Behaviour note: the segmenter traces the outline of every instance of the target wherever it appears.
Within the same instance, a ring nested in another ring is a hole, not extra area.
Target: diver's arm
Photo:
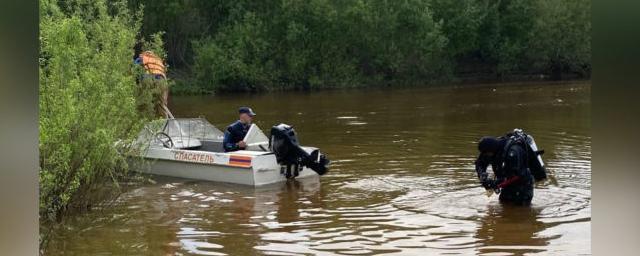
[[[475,169],[477,174],[480,181],[487,178],[488,176],[487,169],[489,164],[483,156],[478,156],[477,160],[475,162]]]
[[[492,188],[492,184],[496,183],[492,180],[488,178],[487,167],[488,169],[489,163],[489,162],[487,158],[481,155],[480,155],[475,162],[475,167],[478,178],[484,188],[487,189]]]

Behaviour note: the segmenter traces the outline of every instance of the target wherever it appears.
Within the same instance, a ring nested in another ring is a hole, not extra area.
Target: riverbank
[[[551,79],[550,75],[543,73],[515,74],[498,77],[494,75],[489,75],[481,73],[468,73],[446,81],[436,83],[420,83],[416,82],[398,83],[372,84],[358,85],[346,87],[328,86],[324,86],[311,88],[297,87],[264,88],[253,90],[231,90],[209,91],[201,87],[191,85],[188,79],[182,78],[173,78],[173,84],[170,89],[173,96],[190,95],[236,94],[241,93],[264,93],[275,92],[298,91],[346,90],[351,89],[384,88],[428,87],[444,87],[449,86],[453,87],[462,86],[471,86],[493,84],[524,84],[547,83],[551,84],[560,83],[583,82],[590,82],[590,74],[587,76],[571,73],[562,74],[562,79]]]

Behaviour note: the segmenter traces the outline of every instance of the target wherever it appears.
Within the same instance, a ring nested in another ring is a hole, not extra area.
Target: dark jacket
[[[497,189],[501,183],[505,186],[501,187],[500,201],[505,202],[511,202],[516,204],[529,205],[533,197],[533,188],[534,180],[528,166],[526,151],[521,145],[517,144],[510,145],[508,149],[504,149],[506,145],[506,139],[501,139],[501,150],[492,157],[489,157],[481,154],[475,162],[476,171],[485,188]],[[496,178],[493,180],[488,179],[487,167],[491,165]],[[507,150],[506,155],[503,151]]]
[[[225,152],[234,151],[242,149],[238,147],[237,143],[243,140],[247,133],[249,129],[250,125],[246,125],[239,121],[237,121],[227,127],[225,131],[224,136],[223,145]]]

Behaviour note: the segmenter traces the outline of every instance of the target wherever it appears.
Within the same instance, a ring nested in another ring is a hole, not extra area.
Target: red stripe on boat
[[[230,159],[230,161],[237,162],[242,162],[251,163],[251,159],[246,159],[248,160],[242,159]]]
[[[250,167],[251,165],[251,163],[252,157],[244,156],[231,155],[229,161],[229,165],[243,167]]]

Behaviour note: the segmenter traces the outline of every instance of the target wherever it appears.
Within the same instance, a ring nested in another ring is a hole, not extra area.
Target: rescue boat
[[[290,179],[317,179],[328,171],[329,160],[317,148],[298,145],[295,132],[291,126],[284,124],[280,124],[272,127],[270,137],[266,136],[257,125],[252,124],[244,140],[247,144],[246,149],[232,152],[224,152],[223,145],[223,139],[224,133],[203,118],[171,118],[151,122],[144,127],[134,144],[138,150],[134,155],[145,161],[136,161],[135,170],[145,173],[191,179],[259,186],[281,182]]]

